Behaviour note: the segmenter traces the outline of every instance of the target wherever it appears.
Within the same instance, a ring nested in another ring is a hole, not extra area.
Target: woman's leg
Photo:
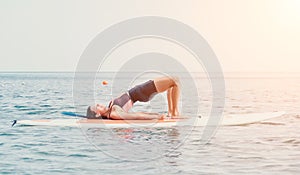
[[[158,92],[160,93],[166,91],[167,91],[168,107],[168,115],[175,116],[179,115],[178,106],[179,97],[180,93],[179,86],[179,82],[177,78],[171,77],[166,77],[168,76],[154,79],[154,83]]]
[[[179,116],[178,105],[179,98],[180,94],[180,89],[178,85],[177,85],[173,87],[172,90],[172,106],[173,104],[172,116]]]
[[[173,104],[172,97],[172,87],[168,89],[167,92],[168,107],[168,116],[172,116],[172,113],[171,113],[173,110],[173,106],[172,102]]]

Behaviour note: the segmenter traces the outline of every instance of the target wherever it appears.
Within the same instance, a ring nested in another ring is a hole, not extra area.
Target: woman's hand
[[[162,120],[165,118],[166,118],[167,115],[165,114],[159,114],[158,116],[160,117],[157,119]]]

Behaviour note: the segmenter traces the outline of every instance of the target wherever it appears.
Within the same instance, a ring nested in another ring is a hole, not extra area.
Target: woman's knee
[[[180,85],[180,81],[179,77],[175,76],[170,76],[172,77],[168,77],[172,80],[173,84],[173,86],[179,86]]]
[[[154,83],[156,87],[158,93],[159,92],[163,92],[169,89],[169,88],[178,87],[179,87],[180,84],[179,79],[178,77],[170,76],[164,76],[166,77],[162,77],[155,79],[154,78]]]

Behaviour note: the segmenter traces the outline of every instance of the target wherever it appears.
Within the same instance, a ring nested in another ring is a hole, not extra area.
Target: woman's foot
[[[168,112],[167,117],[174,118],[175,118],[179,116],[179,112],[177,111],[172,113]]]

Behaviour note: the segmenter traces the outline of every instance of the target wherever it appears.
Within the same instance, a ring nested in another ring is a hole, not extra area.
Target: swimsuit
[[[114,105],[116,105],[120,107],[125,111],[128,112],[131,107],[132,109],[133,103],[133,102],[128,94],[129,93],[125,93],[123,94],[117,98],[111,101],[110,100],[109,107],[110,108]]]
[[[157,90],[156,88],[153,80],[150,80],[142,84],[136,86],[128,91],[131,98],[133,102],[133,103],[137,101],[143,102],[147,102],[147,101],[151,100],[152,97],[156,94],[157,94]]]
[[[116,105],[120,106],[123,110],[127,112],[131,109],[133,105],[136,101],[145,102],[149,101],[156,93],[157,95],[157,90],[156,88],[153,80],[150,80],[142,84],[136,86],[131,89],[127,92],[123,94],[117,98],[112,100],[109,104],[109,108],[110,108],[114,105]]]

